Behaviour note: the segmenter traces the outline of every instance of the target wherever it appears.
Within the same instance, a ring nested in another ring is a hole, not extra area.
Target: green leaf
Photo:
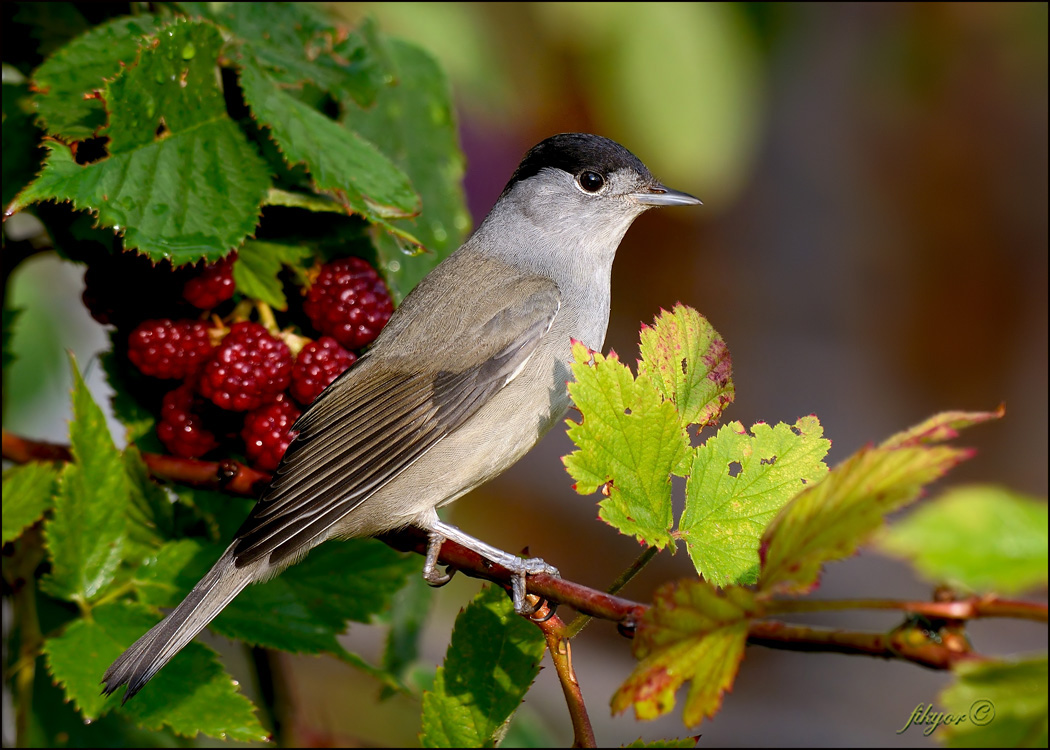
[[[418,573],[418,563],[374,539],[351,539],[318,546],[307,558],[268,582],[249,587],[230,603],[212,623],[211,628],[222,635],[252,644],[297,653],[331,652],[345,659],[348,655],[336,638],[346,630],[348,621],[369,622],[375,614],[385,610],[407,576]],[[207,545],[195,540],[186,539],[165,544],[153,559],[148,560],[137,570],[135,582],[141,601],[157,606],[176,606],[222,554],[224,545]]]
[[[212,624],[216,632],[251,643],[287,651],[311,653],[326,651],[342,656],[346,653],[336,638],[346,630],[348,621],[368,623],[375,614],[385,610],[408,575],[418,575],[418,561],[397,552],[375,539],[350,539],[322,545],[312,551],[307,558],[265,584],[250,587],[234,600]]]
[[[697,571],[710,583],[721,586],[733,583],[750,584],[757,581],[759,564],[759,545],[763,531],[782,506],[809,483],[818,482],[829,471],[823,461],[830,445],[816,416],[802,417],[792,426],[782,423],[773,427],[761,422],[753,426],[750,435],[738,421],[728,424],[696,450],[686,489],[686,506],[679,525],[679,534],[684,540]]]
[[[243,60],[240,81],[246,101],[260,123],[267,126],[289,165],[304,163],[318,191],[330,191],[351,210],[371,220],[400,217],[416,213],[419,209],[419,200],[405,175],[373,145],[288,93],[252,63]]]
[[[119,708],[141,726],[156,730],[166,725],[182,736],[193,737],[200,732],[214,737],[244,741],[263,741],[268,736],[255,718],[251,702],[238,693],[234,682],[223,669],[215,653],[203,645],[190,642],[148,685],[134,700]],[[143,606],[125,602],[112,602],[93,608],[91,619],[80,619],[69,625],[61,635],[47,640],[44,649],[52,676],[59,682],[87,719],[92,719],[120,705],[119,693],[109,697],[100,696],[99,681],[106,668],[134,641],[157,622],[157,618]]]
[[[287,310],[287,301],[278,275],[284,265],[295,266],[303,259],[312,255],[308,247],[250,240],[246,240],[238,252],[237,259],[233,266],[233,278],[238,291],[250,298],[264,302],[279,310]]]
[[[256,228],[260,208],[270,186],[269,168],[228,115],[216,77],[217,58],[223,41],[213,25],[178,22],[158,31],[155,44],[145,43],[136,65],[125,68],[106,88],[111,156],[83,166],[77,163],[70,148],[58,142],[46,142],[48,153],[42,174],[20,194],[10,209],[17,210],[35,201],[70,201],[75,208],[97,213],[99,224],[124,235],[125,247],[141,251],[156,261],[167,257],[176,265],[221,258]]]
[[[462,186],[465,164],[460,148],[448,80],[438,63],[423,49],[403,40],[389,39],[388,47],[397,84],[379,89],[374,106],[361,110],[348,101],[343,120],[346,125],[373,143],[409,176],[422,201],[422,211],[418,217],[391,222],[395,227],[407,231],[426,248],[426,252],[406,251],[405,243],[387,233],[378,234],[375,242],[379,262],[392,293],[399,300],[442,260],[462,244],[471,223]]]
[[[952,668],[959,680],[941,694],[940,701],[952,715],[966,717],[952,726],[944,726],[937,736],[949,747],[1046,747],[1048,740],[1048,703],[1047,696],[1048,662],[1045,655],[1023,659],[996,661],[960,661]]]
[[[31,462],[20,466],[14,466],[3,473],[2,502],[2,540],[4,544],[17,538],[25,528],[39,520],[52,505],[54,492],[58,477],[58,468],[51,463]]]
[[[670,532],[673,521],[672,515],[670,474],[682,472],[689,454],[688,440],[673,405],[663,400],[645,375],[635,378],[613,353],[607,358],[593,352],[594,365],[588,365],[589,350],[577,341],[572,348],[574,382],[569,384],[569,394],[584,418],[579,424],[568,420],[568,436],[579,448],[562,460],[576,482],[575,489],[581,494],[590,494],[605,484],[609,496],[600,502],[599,517],[623,533],[635,535],[643,544],[663,548],[672,543]]]
[[[961,429],[995,419],[1001,419],[1005,414],[1005,407],[1001,405],[993,412],[974,412],[952,411],[938,413],[920,423],[893,435],[881,444],[879,448],[894,448],[915,445],[934,444],[954,439]]]
[[[637,719],[652,719],[670,711],[675,706],[675,692],[687,681],[692,681],[683,711],[683,721],[692,727],[718,711],[725,691],[731,688],[742,659],[747,636],[749,619],[757,609],[753,594],[745,589],[734,586],[720,590],[705,581],[688,580],[662,586],[638,627],[633,643],[634,655],[641,660],[632,674],[612,697],[612,711],[619,714],[633,705]]]
[[[32,75],[32,89],[37,92],[35,103],[41,119],[48,133],[69,140],[81,140],[91,137],[107,123],[105,104],[94,92],[104,90],[106,80],[114,77],[126,66],[134,64],[141,40],[156,29],[158,21],[154,16],[141,15],[115,19],[95,27],[54,53]]]
[[[369,22],[365,21],[359,30],[336,27],[331,17],[320,8],[309,3],[216,3],[184,2],[179,4],[187,13],[208,18],[231,30],[243,45],[245,54],[253,58],[276,81],[293,86],[312,85],[339,97],[348,94],[363,106],[369,106],[389,75],[383,55],[376,42]]]
[[[51,572],[42,580],[42,587],[58,598],[86,601],[91,599],[111,582],[121,561],[127,534],[126,514],[130,501],[130,488],[121,453],[114,446],[103,413],[93,400],[81,376],[75,360],[70,356],[73,375],[73,419],[70,424],[70,439],[73,461],[62,467],[53,515],[45,526],[45,538],[51,562]]]
[[[174,506],[165,490],[151,479],[149,471],[138,449],[132,444],[124,450],[124,464],[128,476],[131,501],[128,510],[128,547],[125,551],[125,561],[139,562],[157,549],[174,534]]]
[[[537,627],[514,613],[512,605],[504,590],[488,585],[457,617],[444,665],[438,669],[433,690],[424,692],[421,743],[425,747],[491,747],[498,743],[509,720],[537,675],[546,642]]]
[[[22,188],[33,180],[40,169],[43,151],[40,147],[40,133],[34,124],[30,102],[28,86],[21,84],[12,84],[5,81],[2,87],[3,124],[2,129],[2,194],[0,202],[5,207]]]
[[[971,486],[951,490],[935,500],[924,505],[906,519],[887,528],[878,540],[881,548],[888,553],[911,559],[918,570],[928,579],[978,591],[990,591],[1013,594],[1038,586],[1045,586],[1048,578],[1048,514],[1046,502],[993,486]]]
[[[641,332],[639,374],[645,373],[664,398],[674,402],[683,423],[697,425],[701,428],[717,422],[722,412],[733,401],[735,390],[731,374],[732,368],[731,359],[725,342],[704,316],[695,310],[679,303],[670,312],[662,311],[652,327],[643,325]]]
[[[955,465],[972,454],[968,450],[940,445],[938,441],[953,437],[958,429],[996,417],[991,413],[977,413],[964,417],[948,414],[943,421],[936,417],[898,435],[876,448],[865,447],[832,469],[822,481],[808,487],[785,506],[766,530],[762,542],[762,569],[759,581],[762,590],[777,589],[792,592],[805,592],[817,583],[822,564],[850,556],[864,540],[883,523],[885,515],[901,508],[915,500],[924,486],[942,476]]]

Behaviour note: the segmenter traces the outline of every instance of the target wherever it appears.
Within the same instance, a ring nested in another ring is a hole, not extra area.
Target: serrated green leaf
[[[759,564],[758,550],[763,531],[782,506],[809,483],[818,482],[829,471],[823,461],[830,445],[816,416],[802,417],[792,426],[782,423],[772,427],[764,423],[755,424],[750,435],[738,421],[728,424],[696,450],[686,489],[686,503],[678,531],[698,572],[710,583],[720,586],[732,583],[751,584],[757,581]]]
[[[1025,659],[994,661],[959,661],[952,669],[959,680],[941,693],[940,700],[949,713],[966,719],[938,731],[937,737],[949,747],[1046,747],[1048,740],[1048,704],[1047,695],[1048,661],[1045,654]]]
[[[125,66],[134,64],[141,39],[155,31],[159,21],[150,14],[118,18],[97,26],[72,41],[49,57],[32,75],[36,107],[48,133],[70,140],[87,139],[106,124],[106,111],[103,101],[91,93],[104,89],[106,79],[116,76]]]
[[[670,711],[675,706],[675,693],[687,680],[692,682],[683,711],[683,721],[692,727],[718,712],[725,691],[731,688],[742,659],[747,637],[749,619],[757,609],[753,594],[746,589],[733,587],[720,590],[705,581],[688,580],[662,586],[638,627],[633,643],[634,655],[641,660],[632,674],[612,697],[612,711],[618,714],[633,706],[638,719],[652,719]]]
[[[58,468],[50,463],[32,462],[19,466],[14,466],[3,473],[2,500],[2,540],[4,544],[17,538],[25,528],[42,518],[44,514],[53,504],[53,498],[58,477]]]
[[[309,3],[220,3],[185,2],[179,4],[188,14],[209,18],[227,28],[243,42],[244,54],[252,58],[276,80],[292,86],[313,85],[338,97],[349,95],[362,106],[370,106],[388,76],[384,56],[376,43],[368,20],[358,30],[336,27],[322,8]]]
[[[898,435],[876,448],[865,447],[832,469],[822,481],[807,488],[786,505],[767,528],[762,541],[762,569],[759,580],[761,589],[803,592],[817,584],[822,564],[851,555],[864,540],[883,523],[885,515],[905,506],[916,499],[923,487],[943,475],[952,467],[971,455],[967,450],[939,445],[938,441],[953,437],[958,429],[996,417],[990,413],[976,413],[965,417],[950,416],[951,428],[946,430],[936,417]]]
[[[274,308],[282,311],[287,309],[287,301],[278,275],[284,265],[294,266],[312,254],[308,247],[250,240],[246,240],[238,252],[237,259],[233,266],[233,278],[238,291],[250,298],[264,302]]]
[[[433,690],[424,693],[421,744],[425,747],[490,747],[498,743],[501,733],[538,673],[546,641],[536,627],[514,613],[512,605],[504,590],[488,585],[458,616],[443,666],[438,669]]]
[[[118,708],[142,726],[153,730],[167,726],[182,736],[193,737],[200,732],[214,737],[244,741],[262,741],[268,736],[255,718],[251,702],[238,693],[234,682],[223,669],[215,653],[201,644],[191,642],[149,684],[134,700]],[[48,640],[44,647],[50,673],[64,688],[68,697],[76,702],[85,718],[91,719],[120,706],[119,693],[107,698],[100,695],[99,681],[106,668],[143,633],[155,624],[158,618],[143,606],[127,602],[112,602],[93,608],[91,618],[78,620],[68,626],[62,635]]]
[[[17,210],[35,201],[70,201],[76,209],[96,212],[99,224],[123,234],[125,247],[139,250],[156,261],[166,258],[178,266],[205,258],[211,262],[227,254],[255,229],[263,200],[270,186],[269,169],[228,115],[216,78],[217,57],[223,41],[211,24],[179,22],[160,29],[154,43],[145,43],[134,65],[127,67],[105,87],[105,98],[109,113],[110,157],[83,166],[77,163],[70,148],[58,142],[46,142],[48,152],[42,174],[20,194],[10,209]]]
[[[51,572],[42,580],[42,586],[51,594],[63,599],[90,600],[110,583],[121,560],[127,534],[126,514],[130,501],[130,487],[121,454],[114,445],[103,414],[85,385],[72,355],[70,359],[73,375],[73,419],[70,424],[70,441],[73,460],[62,468],[52,518],[45,524],[45,538],[51,563]]]
[[[886,552],[911,559],[918,570],[928,579],[974,590],[1013,594],[1048,583],[1048,514],[1046,502],[995,486],[971,486],[950,490],[935,500],[924,505],[903,521],[892,525],[879,537],[879,545]]]
[[[82,166],[76,163],[69,148],[53,141],[45,144],[49,151],[42,175],[17,197],[15,211],[33,202],[49,200],[70,201],[76,209],[96,212],[99,224],[124,233],[124,247],[139,250],[155,260],[168,258],[176,265],[220,259],[255,229],[258,212],[269,185],[267,169],[233,122],[222,118],[209,125],[163,139],[141,149]]]
[[[268,127],[289,165],[303,163],[307,168],[318,190],[331,192],[352,211],[370,219],[396,218],[413,214],[419,211],[419,200],[405,175],[373,145],[285,91],[254,64],[244,60],[241,71],[240,81],[246,101],[260,123]]]
[[[368,623],[375,614],[384,610],[409,575],[418,575],[418,561],[400,554],[375,539],[351,539],[322,545],[312,551],[307,558],[267,583],[251,587],[238,596],[213,623],[213,629],[226,636],[286,651],[313,653],[327,651],[340,655],[346,653],[336,639],[346,628],[349,621]]]
[[[722,412],[733,400],[736,391],[732,379],[732,365],[728,349],[724,341],[707,320],[698,311],[678,303],[670,312],[662,311],[651,327],[643,325],[640,338],[640,351],[642,358],[638,364],[639,373],[645,373],[663,396],[674,403],[684,424],[696,424],[700,428],[717,422]]]
[[[568,435],[579,449],[562,459],[579,493],[590,494],[611,481],[608,497],[600,501],[600,517],[623,533],[635,535],[644,544],[663,548],[672,543],[671,472],[681,472],[690,452],[687,438],[673,405],[663,400],[645,376],[636,377],[612,354],[607,358],[598,353],[593,354],[594,366],[587,364],[590,352],[577,341],[573,346],[573,382],[569,384],[569,394],[584,418],[579,424],[568,420]]]
[[[174,534],[174,506],[164,489],[154,482],[139,450],[132,444],[124,450],[124,463],[129,482],[130,500],[127,517],[128,527],[128,545],[125,551],[125,561],[137,563],[156,550]]]
[[[346,630],[349,621],[368,623],[375,614],[385,610],[407,576],[418,573],[418,563],[374,539],[352,539],[319,546],[304,560],[270,581],[250,587],[233,600],[211,624],[212,629],[224,636],[275,649],[299,653],[329,652],[344,658],[349,656],[336,638]],[[207,545],[195,540],[184,539],[166,544],[137,570],[134,582],[142,602],[162,607],[176,606],[222,554],[224,545]]]
[[[343,122],[377,146],[407,174],[422,201],[422,211],[418,217],[391,222],[395,228],[408,231],[416,241],[426,248],[425,252],[406,252],[403,244],[386,232],[378,236],[375,243],[379,263],[393,295],[400,300],[435,266],[462,243],[471,224],[462,186],[465,164],[460,148],[448,81],[443,71],[431,55],[421,48],[400,39],[389,39],[389,48],[396,84],[380,88],[374,105],[362,110],[348,102]]]
[[[177,135],[226,117],[225,101],[216,76],[216,66],[223,41],[216,27],[208,23],[197,23],[176,19],[156,31],[155,42],[143,45],[135,65],[123,68],[121,73],[106,85],[104,95],[110,119],[104,133],[110,138],[108,149],[112,156],[148,146],[169,134]]]

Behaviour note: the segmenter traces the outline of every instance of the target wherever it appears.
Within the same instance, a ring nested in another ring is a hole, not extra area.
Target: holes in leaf
[[[682,374],[686,376],[688,369],[688,365],[687,360],[686,358],[682,358],[681,363]]]
[[[106,157],[107,153],[108,137],[96,137],[77,142],[72,145],[73,152],[76,163],[83,166],[97,161]]]
[[[632,414],[632,412],[630,408],[628,407],[624,409],[624,415],[626,415],[628,416]]]
[[[761,465],[769,465],[771,466],[775,464],[777,460],[777,456],[774,455],[768,458],[763,458],[759,461]]]
[[[742,471],[742,467],[740,463],[735,461],[729,463],[728,468],[728,475],[731,477],[736,477]]]

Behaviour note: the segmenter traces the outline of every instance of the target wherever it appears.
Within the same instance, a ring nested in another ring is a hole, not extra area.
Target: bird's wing
[[[517,376],[550,330],[560,308],[560,293],[553,282],[528,276],[528,295],[522,304],[494,312],[477,306],[446,327],[462,338],[477,365],[451,365],[434,374],[432,367],[425,375],[417,371],[430,342],[421,342],[415,359],[399,355],[393,363],[371,351],[320,397],[295,426],[299,431],[276,472],[270,487],[237,533],[234,554],[238,568],[268,556],[271,565],[284,565],[312,546],[312,542],[471,417],[494,394]]]

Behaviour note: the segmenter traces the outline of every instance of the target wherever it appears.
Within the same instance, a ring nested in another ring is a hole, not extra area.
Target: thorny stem
[[[879,599],[835,600],[771,600],[764,605],[764,612],[769,615],[796,613],[866,609],[873,610],[894,610],[939,619],[962,620],[990,617],[1007,617],[1044,622],[1048,620],[1048,606],[1030,602],[1003,600],[993,594],[954,601],[936,601],[932,602]]]
[[[571,645],[565,625],[556,614],[542,622],[530,617],[543,633],[565,697],[574,732],[573,747],[584,748],[597,747],[594,731],[589,718],[581,689],[572,664],[571,653]],[[544,607],[550,607],[549,603],[545,603]]]

